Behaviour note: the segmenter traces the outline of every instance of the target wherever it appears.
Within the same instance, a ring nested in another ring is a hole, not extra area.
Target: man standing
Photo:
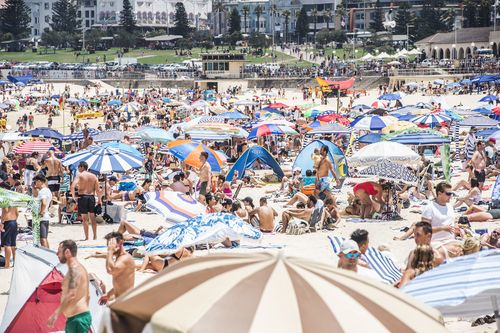
[[[4,268],[10,268],[10,263],[11,259],[15,260],[16,242],[18,232],[17,225],[18,211],[16,207],[10,207],[6,208],[2,208],[1,223],[0,222],[1,236],[1,243],[5,250],[5,264]]]
[[[118,232],[111,232],[105,236],[108,248],[106,259],[106,271],[112,276],[113,288],[110,290],[100,298],[100,304],[106,304],[110,299],[118,297],[134,287],[135,275],[135,264],[131,255],[124,249],[124,239],[122,234]]]
[[[42,174],[38,174],[33,178],[34,186],[38,191],[37,199],[40,201],[40,233],[39,237],[41,246],[49,248],[48,237],[49,223],[50,217],[49,210],[49,206],[52,200],[52,193],[48,188],[46,178]]]
[[[101,192],[98,180],[96,176],[88,171],[88,164],[84,161],[79,163],[78,168],[79,173],[71,186],[71,193],[72,197],[78,204],[78,212],[82,217],[85,237],[85,241],[89,239],[89,220],[92,225],[93,239],[97,240],[97,228],[95,216],[95,208],[96,204],[95,196],[97,195],[98,198],[97,203],[101,205]],[[78,200],[76,196],[75,190],[78,186]]]
[[[47,154],[47,160],[46,158],[44,164],[47,168],[47,172],[46,174],[48,183],[48,187],[54,197],[55,196],[59,201],[59,194],[61,178],[64,170],[61,162],[58,158],[54,156],[54,150],[49,150]]]
[[[153,180],[152,179],[155,167],[154,152],[149,152],[144,163],[144,168],[146,172],[146,176],[145,179]]]
[[[329,150],[328,146],[322,146],[320,150],[321,159],[318,163],[317,167],[316,178],[316,190],[319,194],[320,198],[324,199],[332,196],[330,185],[331,180],[330,173],[332,174],[336,181],[337,185],[340,184],[339,180],[336,174],[332,162],[328,158]]]
[[[202,164],[199,170],[199,179],[200,189],[199,194],[201,195],[205,195],[208,191],[209,193],[209,186],[211,183],[211,167],[207,160],[208,160],[208,152],[202,151],[199,158]]]
[[[485,168],[486,170],[487,159],[485,153],[485,147],[484,142],[478,141],[476,145],[476,150],[472,156],[471,163],[474,168],[474,175],[477,180],[479,184],[479,188],[482,190],[484,183],[486,179],[486,175]]]
[[[48,327],[52,328],[55,322],[61,313],[67,318],[66,323],[65,331],[73,333],[88,333],[92,322],[89,306],[90,295],[89,294],[89,280],[87,270],[77,261],[77,246],[75,242],[71,240],[65,240],[59,244],[57,253],[60,263],[68,265],[68,271],[62,282],[62,292],[60,304],[48,320]]]
[[[476,137],[475,132],[476,134],[476,129],[475,127],[471,127],[469,132],[465,140],[465,157],[467,161],[471,161],[476,145]]]

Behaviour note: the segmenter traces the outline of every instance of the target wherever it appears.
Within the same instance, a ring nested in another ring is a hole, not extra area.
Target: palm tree
[[[316,5],[315,7],[311,12],[312,17],[313,15],[314,21],[314,42],[316,42],[316,38],[317,24],[317,18],[318,14],[317,7]]]
[[[250,10],[249,6],[245,6],[247,5],[243,6],[242,11],[244,18],[244,30],[246,34],[247,32],[247,18],[250,11]]]
[[[260,17],[263,13],[263,8],[259,5],[255,8],[254,12],[256,16],[257,20],[257,33],[261,32],[260,31]]]
[[[219,34],[222,34],[222,14],[224,11],[225,10],[224,5],[222,1],[220,1],[215,4],[215,10],[218,14],[218,22]]]
[[[327,30],[330,30],[330,22],[333,16],[332,11],[329,9],[328,9],[324,11],[324,17],[326,18]]]
[[[288,41],[288,31],[289,19],[291,15],[291,12],[289,10],[285,10],[284,12],[283,10],[282,16],[284,17],[285,33],[285,43],[289,42]]]

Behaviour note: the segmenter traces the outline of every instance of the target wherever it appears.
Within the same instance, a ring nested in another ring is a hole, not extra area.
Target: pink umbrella
[[[30,141],[20,145],[15,148],[14,148],[13,152],[17,154],[30,154],[34,152],[43,153],[45,153],[51,149],[55,149],[56,152],[61,152],[56,148],[51,144],[51,143],[43,141]]]
[[[387,108],[387,104],[385,102],[378,100],[374,102],[371,105],[372,108]]]

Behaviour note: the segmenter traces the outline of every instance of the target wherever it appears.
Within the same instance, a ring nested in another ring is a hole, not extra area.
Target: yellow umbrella
[[[382,134],[387,134],[404,130],[416,128],[418,127],[417,125],[411,122],[407,121],[396,121],[382,129]]]

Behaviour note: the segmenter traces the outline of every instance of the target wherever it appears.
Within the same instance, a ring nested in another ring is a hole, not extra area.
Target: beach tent
[[[233,179],[235,171],[238,171],[238,179],[242,179],[246,170],[247,169],[251,169],[255,161],[258,159],[263,163],[271,167],[280,180],[284,177],[284,173],[278,163],[266,149],[260,146],[252,146],[243,153],[235,163],[228,173],[225,179],[231,180]]]
[[[338,146],[333,143],[329,141],[323,140],[314,140],[305,147],[302,150],[296,158],[293,165],[293,169],[299,167],[301,168],[303,176],[304,174],[305,176],[306,170],[314,170],[314,163],[311,156],[316,148],[321,150],[321,147],[326,146],[329,148],[329,154],[328,158],[332,161],[336,174],[340,177],[347,176],[347,167],[344,155]]]
[[[15,84],[22,83],[20,84],[26,85],[31,81],[33,80],[33,76],[29,75],[25,76],[19,76],[15,77],[15,76],[8,75],[7,78],[9,81]]]
[[[65,326],[66,319],[62,314],[57,318],[54,328],[47,328],[47,321],[50,316],[60,304],[62,280],[67,271],[67,266],[60,263],[56,253],[49,249],[33,245],[28,245],[22,248],[18,248],[16,252],[16,260],[12,276],[8,300],[0,327],[0,332],[13,333],[35,332],[39,333],[63,331]],[[99,328],[104,307],[97,304],[101,294],[96,285],[91,282],[90,287],[90,309],[92,317],[92,332],[96,333]]]

